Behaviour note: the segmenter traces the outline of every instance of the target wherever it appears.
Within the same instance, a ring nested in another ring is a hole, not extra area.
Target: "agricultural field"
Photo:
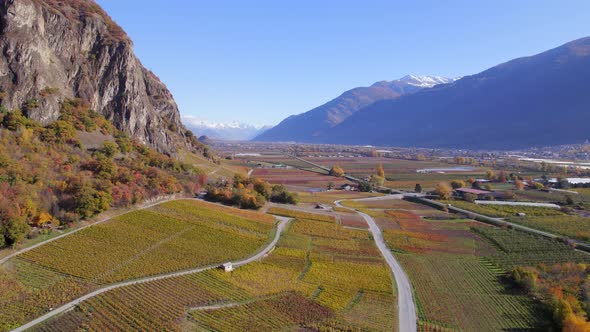
[[[586,217],[572,216],[563,215],[565,216],[552,216],[530,217],[514,217],[509,219],[509,221],[529,227],[549,232],[584,241],[590,241],[590,218]]]
[[[343,200],[363,198],[382,196],[383,194],[378,193],[374,193],[354,191],[332,190],[333,191],[317,192],[299,192],[299,201],[303,203],[320,203],[324,204],[333,205],[334,201],[339,200]]]
[[[232,178],[235,173],[246,174],[249,169],[243,165],[238,164],[234,164],[226,160],[221,160],[219,165],[212,162],[202,156],[190,153],[186,153],[182,152],[180,156],[180,159],[188,164],[190,164],[202,170],[211,178]]]
[[[450,201],[440,201],[445,204],[450,204],[455,207],[467,210],[484,215],[492,217],[512,217],[517,215],[517,213],[524,213],[528,216],[565,216],[566,214],[557,209],[541,207],[521,206],[495,205],[484,205],[472,203],[461,200],[454,200]]]
[[[347,202],[352,206],[372,215],[383,230],[385,240],[408,274],[415,291],[419,320],[419,331],[430,331],[462,330],[471,331],[547,329],[551,323],[542,317],[547,317],[527,295],[505,283],[503,276],[515,266],[572,261],[577,262],[590,261],[587,255],[573,250],[564,244],[519,232],[496,228],[417,204],[401,200],[386,200],[389,209],[383,207],[382,202]]]
[[[180,200],[161,204],[152,208],[128,213],[103,224],[93,226],[64,238],[51,242],[20,255],[0,267],[0,285],[2,292],[0,303],[0,330],[8,330],[46,311],[103,285],[120,281],[219,263],[248,256],[266,243],[275,221],[272,216],[218,206],[194,200]]]
[[[315,167],[314,166],[286,155],[278,154],[263,154],[258,156],[241,156],[236,158],[233,163],[235,165],[243,165],[250,168],[255,169],[259,168],[266,169],[279,166],[282,170],[284,166],[313,172],[326,175],[327,171],[321,168]]]
[[[295,218],[300,219],[304,219],[322,221],[333,223],[336,221],[335,217],[331,215],[320,214],[297,210],[277,207],[272,207],[267,210],[267,213],[282,216]]]
[[[541,264],[549,265],[568,262],[581,263],[590,263],[590,256],[586,253],[574,250],[569,246],[563,243],[553,240],[513,230],[505,230],[491,227],[474,229],[474,233],[478,234],[489,242],[496,250],[487,257],[506,271],[518,266],[535,266]]]
[[[331,183],[337,188],[349,182],[345,179],[303,170],[292,168],[288,169],[268,168],[255,168],[251,176],[253,177],[262,179],[272,184],[281,184],[294,191],[322,190],[326,190],[329,183]]]
[[[367,231],[343,230],[334,220],[315,219],[297,219],[283,235],[274,250],[262,260],[241,267],[230,273],[217,269],[189,275],[120,288],[100,295],[84,302],[77,308],[39,326],[38,331],[57,331],[82,329],[91,330],[143,330],[148,328],[159,330],[214,330],[233,331],[296,330],[300,328],[324,331],[332,329],[350,331],[390,331],[396,328],[396,299],[391,275]],[[217,304],[220,308],[210,308]]]
[[[332,165],[339,165],[345,170],[346,174],[361,178],[375,174],[379,163],[383,166],[386,178],[385,186],[392,188],[399,189],[413,190],[417,182],[420,183],[425,191],[433,189],[436,184],[442,181],[449,181],[457,179],[466,179],[470,177],[481,177],[485,175],[485,170],[476,168],[467,171],[463,170],[451,171],[447,171],[443,174],[435,172],[427,173],[418,173],[417,171],[422,169],[453,168],[457,166],[438,161],[424,161],[408,160],[385,158],[373,158],[366,157],[362,158],[307,158],[306,160],[329,167]]]

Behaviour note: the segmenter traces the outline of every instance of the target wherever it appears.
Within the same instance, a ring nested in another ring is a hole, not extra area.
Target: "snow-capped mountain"
[[[227,123],[215,122],[202,119],[192,116],[183,116],[182,121],[188,129],[189,129],[197,136],[208,136],[209,138],[227,140],[249,140],[270,128],[270,126],[256,126],[249,124],[234,121]]]
[[[339,124],[358,111],[378,101],[395,99],[401,96],[415,93],[423,89],[446,83],[452,83],[459,78],[448,78],[436,76],[407,75],[400,79],[389,81],[380,81],[368,87],[359,87],[347,91],[338,97],[322,105],[302,114],[290,116],[273,128],[266,131],[254,139],[260,141],[286,141],[313,142],[327,130]]]
[[[412,75],[406,75],[397,81],[400,81],[413,86],[424,88],[429,88],[435,86],[435,85],[451,83],[461,78],[461,77],[452,78],[448,78],[439,76],[434,76]]]
[[[399,79],[390,81],[381,81],[374,84],[371,86],[378,87],[395,87],[399,89],[399,87],[414,87],[418,89],[429,88],[433,87],[440,84],[446,84],[454,82],[462,77],[451,78],[436,76],[414,75],[407,75]]]

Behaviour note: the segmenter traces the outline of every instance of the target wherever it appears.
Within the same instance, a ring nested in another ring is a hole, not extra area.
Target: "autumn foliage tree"
[[[555,324],[563,331],[573,332],[584,331],[590,331],[590,323],[588,320],[586,311],[589,309],[588,293],[590,292],[590,267],[586,264],[563,263],[551,266],[541,265],[534,267],[518,267],[511,271],[509,276],[514,282],[525,290],[530,295],[546,306],[548,310],[553,313],[552,317]]]
[[[452,188],[455,189],[461,188],[465,187],[466,183],[464,181],[460,180],[453,180],[451,183]]]
[[[451,198],[452,193],[453,189],[452,188],[449,184],[445,182],[440,182],[442,183],[438,183],[435,187],[435,193],[441,198],[439,199],[447,200]]]
[[[344,170],[339,166],[337,165],[333,165],[335,166],[332,166],[329,172],[329,175],[337,177],[343,177],[345,174]]]
[[[525,186],[523,181],[519,179],[515,179],[514,184],[515,188],[520,191],[522,191],[523,190]]]
[[[380,177],[385,178],[385,173],[382,163],[378,163],[380,164],[378,165],[376,175]]]
[[[201,171],[148,147],[118,130],[104,117],[90,109],[88,104],[79,99],[67,99],[62,102],[59,119],[45,126],[27,117],[19,110],[8,110],[0,105],[0,247],[17,243],[30,234],[30,226],[37,227],[62,224],[66,225],[84,218],[89,218],[114,206],[125,207],[151,197],[180,192],[188,188],[187,183],[200,181]],[[94,150],[86,149],[80,139],[82,132],[98,132],[106,138]]]

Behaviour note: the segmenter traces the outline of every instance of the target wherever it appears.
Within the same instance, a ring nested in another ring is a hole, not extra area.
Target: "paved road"
[[[34,245],[17,251],[7,256],[0,259],[0,265],[4,264],[8,260],[18,255],[36,248],[48,243],[73,234],[78,232],[86,228],[100,224],[110,220],[119,216],[133,211],[146,209],[163,203],[165,202],[182,199],[191,199],[186,197],[178,197],[174,194],[163,199],[160,199],[153,202],[148,203],[144,205],[140,205],[130,210],[125,211],[120,213],[113,216],[107,217],[74,230],[55,237],[41,242]]]
[[[372,234],[376,244],[390,268],[394,276],[396,282],[398,294],[398,310],[399,332],[412,332],[417,331],[417,321],[416,308],[413,296],[412,287],[408,277],[399,263],[395,258],[385,242],[381,231],[377,224],[372,217],[360,211],[342,206],[339,201],[334,202],[337,206],[353,210],[363,217],[369,226],[369,229]],[[379,200],[395,198],[399,198],[399,195],[392,195],[388,196],[360,199],[365,201],[370,200]]]
[[[218,268],[219,265],[213,265],[195,269],[176,272],[158,276],[150,277],[114,284],[97,290],[81,297],[61,306],[34,320],[13,330],[15,332],[24,331],[46,320],[72,309],[82,302],[88,299],[117,288],[169,278],[202,272],[211,269]],[[282,232],[287,224],[292,219],[290,218],[275,216],[279,221],[274,238],[264,249],[249,258],[239,261],[233,263],[234,267],[239,267],[257,260],[265,256],[276,244],[280,238]]]

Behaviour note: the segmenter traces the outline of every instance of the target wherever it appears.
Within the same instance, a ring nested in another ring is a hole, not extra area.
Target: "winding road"
[[[219,264],[188,270],[150,277],[143,278],[115,284],[96,290],[61,306],[30,322],[11,331],[15,332],[24,331],[46,320],[72,309],[83,301],[114,289],[169,278],[181,276],[218,268]],[[239,261],[233,262],[233,266],[236,267],[242,266],[253,262],[265,256],[276,244],[280,238],[282,232],[287,224],[292,218],[274,216],[279,220],[273,240],[263,249],[249,258]]]
[[[397,286],[398,300],[398,319],[400,332],[413,332],[417,331],[417,320],[416,307],[414,301],[412,287],[408,277],[401,266],[385,243],[382,232],[375,221],[372,217],[358,210],[346,207],[340,204],[341,200],[334,202],[339,207],[352,210],[364,218],[368,225],[377,246],[381,252],[392,272]],[[384,200],[385,199],[399,198],[400,195],[390,195],[380,197],[351,200],[352,201]]]

